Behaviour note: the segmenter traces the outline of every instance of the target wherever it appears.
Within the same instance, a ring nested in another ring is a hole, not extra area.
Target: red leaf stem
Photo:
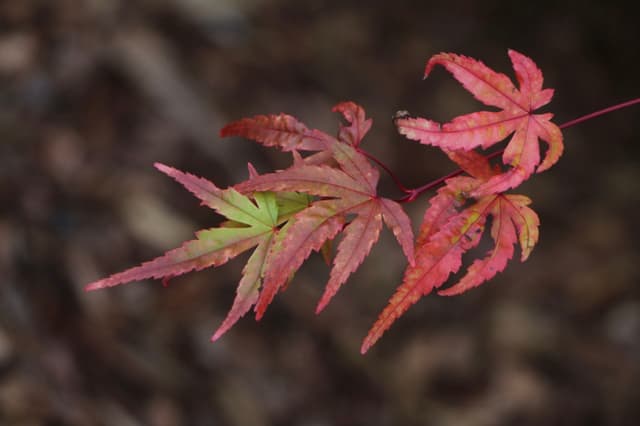
[[[402,184],[400,180],[389,167],[376,157],[358,147],[358,151],[374,162],[384,170],[389,175],[396,185],[398,189],[406,195],[396,200],[397,202],[402,203],[412,202],[425,192],[440,186],[448,179],[458,176],[465,172],[461,169],[456,170],[444,176],[416,188],[409,188]],[[629,107],[640,103],[640,98],[636,98],[588,114],[566,122],[557,126],[561,129],[569,128],[575,125],[615,111]],[[486,159],[492,159],[503,154],[504,149],[486,155]]]

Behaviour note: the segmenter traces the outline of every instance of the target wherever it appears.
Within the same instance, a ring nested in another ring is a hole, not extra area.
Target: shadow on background
[[[423,65],[430,55],[446,50],[482,59],[488,65],[511,75],[506,48],[516,49],[535,59],[557,96],[548,108],[559,123],[639,95],[637,14],[630,2],[473,2],[225,0],[55,1],[20,0],[0,3],[0,423],[10,425],[470,425],[636,425],[640,420],[640,249],[639,245],[640,167],[638,109],[629,109],[565,131],[566,152],[558,165],[520,188],[532,198],[542,221],[541,241],[526,264],[513,263],[495,280],[458,298],[429,297],[414,306],[365,357],[359,355],[359,343],[399,282],[405,265],[399,248],[387,231],[369,258],[320,317],[312,314],[329,272],[318,256],[313,256],[259,324],[247,317],[213,346],[208,339],[230,307],[243,262],[174,279],[168,289],[152,281],[86,294],[84,284],[157,256],[219,220],[180,187],[151,167],[155,160],[201,175],[225,187],[246,178],[247,160],[263,172],[286,166],[290,158],[240,139],[220,140],[216,133],[225,122],[254,114],[287,112],[328,133],[336,132],[338,119],[329,108],[338,101],[351,100],[363,105],[375,123],[363,145],[388,163],[408,186],[416,186],[453,170],[441,154],[396,135],[390,118],[399,108],[444,121],[480,106],[441,69],[422,82]],[[408,208],[417,223],[427,203],[423,198]],[[381,193],[398,196],[388,178],[382,177]]]

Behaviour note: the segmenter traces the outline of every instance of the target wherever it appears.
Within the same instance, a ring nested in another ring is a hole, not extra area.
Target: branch
[[[412,202],[423,193],[437,187],[442,184],[448,179],[458,176],[464,172],[461,168],[442,177],[416,188],[408,188],[402,184],[396,175],[392,172],[390,168],[377,158],[365,151],[359,148],[359,151],[368,158],[380,166],[392,179],[400,191],[407,194],[396,201],[401,203]],[[636,98],[631,100],[614,105],[574,119],[564,123],[557,127],[564,129],[606,114],[638,104],[640,104],[640,98]],[[494,158],[503,154],[504,149],[486,156],[489,160]]]

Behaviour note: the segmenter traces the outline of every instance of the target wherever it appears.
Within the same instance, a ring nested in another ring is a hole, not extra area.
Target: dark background
[[[353,100],[364,106],[375,123],[363,146],[387,162],[407,185],[417,186],[453,170],[442,154],[396,135],[390,118],[398,108],[443,121],[481,106],[440,68],[422,82],[423,65],[430,55],[444,50],[472,56],[512,76],[506,48],[516,49],[535,59],[556,95],[549,107],[558,123],[639,96],[639,18],[635,2],[394,1],[180,0],[3,0],[0,11],[0,425],[452,425],[634,425],[640,423],[640,231],[640,163],[638,106],[565,130],[566,150],[559,164],[518,189],[531,197],[542,222],[540,242],[526,263],[513,262],[500,277],[457,298],[427,297],[412,308],[365,357],[359,355],[360,342],[400,281],[405,264],[389,231],[321,316],[312,314],[329,272],[315,254],[285,293],[278,296],[260,324],[247,316],[215,345],[208,340],[229,309],[245,257],[216,270],[209,270],[174,279],[168,289],[153,281],[84,294],[84,284],[154,257],[192,237],[195,230],[216,225],[219,218],[151,165],[157,160],[208,178],[224,187],[246,178],[246,161],[252,161],[261,172],[288,165],[289,157],[240,139],[220,140],[218,130],[228,121],[261,113],[290,112],[311,126],[335,133],[339,117],[329,111],[338,101]],[[427,203],[425,197],[408,206],[416,226]],[[385,175],[379,188],[386,196],[399,196]]]

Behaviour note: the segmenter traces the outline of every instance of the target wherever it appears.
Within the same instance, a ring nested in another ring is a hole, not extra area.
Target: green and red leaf
[[[277,207],[274,195],[257,197],[258,205],[254,204],[251,200],[234,189],[221,190],[209,181],[161,164],[156,164],[157,168],[185,186],[188,190],[202,200],[204,204],[236,223],[242,224],[242,227],[223,227],[200,231],[196,235],[197,239],[187,242],[181,247],[168,252],[162,256],[138,266],[87,285],[86,290],[92,290],[152,278],[170,278],[191,271],[224,264],[230,259],[255,246],[264,238],[273,232],[274,220],[277,216]]]
[[[263,283],[263,288],[256,306],[256,319],[260,320],[277,293],[291,278],[313,251],[319,251],[327,240],[333,239],[343,228],[345,206],[338,200],[324,200],[313,203],[312,206],[295,215],[281,230],[282,237],[276,239],[269,254],[271,261],[268,271],[265,275]]]
[[[270,192],[257,192],[253,194],[253,201],[233,188],[222,190],[209,181],[161,164],[156,164],[157,168],[183,185],[206,205],[229,219],[219,227],[197,232],[197,239],[186,243],[182,247],[169,251],[164,255],[138,266],[87,285],[85,290],[93,290],[150,278],[166,280],[190,271],[221,265],[245,251],[257,247],[245,266],[239,285],[235,301],[227,317],[211,339],[216,340],[226,331],[257,302],[262,279],[267,271],[268,261],[268,254],[271,250],[276,236],[282,233],[277,226],[282,220],[278,210],[278,204],[286,205],[288,216],[296,212],[296,202],[299,209],[306,208],[304,204],[293,196],[283,199]],[[251,175],[258,177],[254,169]]]
[[[87,291],[149,278],[168,279],[187,272],[220,265],[249,249],[256,248],[245,265],[234,302],[227,316],[211,338],[217,340],[255,305],[256,319],[261,318],[277,293],[282,290],[313,251],[323,251],[325,258],[331,261],[331,241],[344,231],[338,245],[326,291],[318,306],[318,311],[322,310],[333,296],[365,259],[378,239],[383,220],[394,233],[410,263],[414,263],[413,235],[409,219],[397,202],[377,196],[378,171],[357,148],[372,125],[361,107],[350,101],[334,106],[334,111],[342,114],[348,124],[341,125],[337,138],[307,127],[296,119],[286,114],[263,116],[239,120],[228,125],[221,132],[222,136],[245,136],[263,144],[292,152],[295,164],[282,171],[260,175],[252,165],[248,163],[249,179],[231,188],[222,190],[208,180],[156,163],[157,168],[180,183],[206,205],[227,219],[219,227],[198,232],[196,239],[149,262],[87,285]],[[318,151],[303,159],[298,151]]]
[[[337,141],[330,149],[339,167],[300,165],[278,172],[256,176],[236,186],[237,190],[244,193],[259,191],[285,191],[302,192],[325,198],[312,203],[311,207],[298,213],[286,228],[287,233],[277,262],[265,279],[265,294],[258,303],[258,316],[262,314],[279,288],[283,286],[292,272],[298,269],[311,252],[321,249],[325,242],[337,236],[346,222],[346,215],[355,213],[355,217],[344,229],[344,237],[338,246],[327,288],[318,305],[317,312],[325,308],[340,287],[362,262],[378,239],[383,220],[392,230],[411,264],[414,262],[413,235],[409,219],[400,206],[394,201],[376,196],[376,189],[379,173],[371,165],[366,157],[349,144]]]
[[[243,275],[238,285],[236,297],[230,310],[223,322],[211,338],[212,341],[217,340],[254,306],[258,300],[263,277],[266,269],[266,260],[274,238],[273,233],[267,237],[262,239],[250,257],[242,271]]]
[[[487,281],[503,270],[513,256],[515,243],[520,243],[522,261],[527,259],[538,240],[539,217],[528,206],[531,201],[523,195],[504,194],[505,190],[518,186],[533,173],[542,171],[553,165],[562,153],[562,133],[551,121],[552,115],[532,113],[552,100],[553,90],[543,88],[543,75],[530,59],[514,51],[509,52],[520,88],[503,74],[496,73],[481,62],[459,55],[444,53],[432,57],[427,64],[425,76],[437,65],[443,66],[482,103],[501,109],[463,115],[443,125],[430,120],[397,114],[396,123],[401,133],[412,139],[441,148],[462,170],[454,173],[431,199],[415,242],[409,218],[398,202],[377,195],[379,173],[360,146],[372,123],[360,106],[352,102],[339,103],[332,109],[344,118],[336,137],[310,128],[288,114],[261,115],[232,122],[221,130],[221,136],[241,136],[292,154],[294,163],[284,170],[260,175],[249,163],[249,179],[230,188],[221,189],[207,180],[161,164],[154,165],[161,171],[179,182],[205,205],[226,218],[219,227],[196,232],[196,238],[146,263],[89,284],[85,289],[93,290],[150,278],[166,280],[190,271],[220,265],[250,249],[255,248],[244,267],[232,307],[211,340],[217,340],[254,306],[257,321],[262,317],[278,292],[283,291],[312,252],[320,251],[331,268],[329,279],[315,312],[322,311],[351,275],[360,267],[378,240],[383,222],[393,233],[409,262],[402,282],[364,340],[361,350],[365,353],[399,317],[421,298],[439,288],[462,267],[462,255],[478,245],[488,220],[492,218],[490,233],[495,245],[484,258],[474,261],[460,280],[437,294],[449,296],[462,293]],[[504,172],[474,149],[490,147],[513,133],[502,156],[503,164],[510,167]],[[407,195],[399,201],[411,201],[432,184],[413,190],[399,186]],[[539,138],[549,144],[544,158],[541,162]],[[333,255],[334,240],[339,241]]]

